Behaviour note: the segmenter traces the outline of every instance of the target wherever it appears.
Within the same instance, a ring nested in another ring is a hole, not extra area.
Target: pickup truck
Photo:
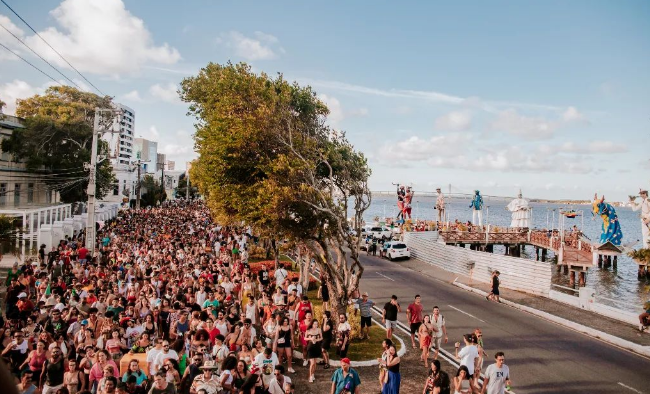
[[[374,238],[387,240],[391,239],[393,235],[392,231],[388,228],[384,227],[371,227],[369,231],[369,235],[370,233]]]

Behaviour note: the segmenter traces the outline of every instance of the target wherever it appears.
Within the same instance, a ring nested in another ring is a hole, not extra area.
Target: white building
[[[137,179],[137,166],[133,166],[133,162],[137,160],[134,150],[135,114],[133,109],[122,104],[114,103],[114,106],[121,111],[116,118],[113,129],[116,133],[106,133],[102,138],[109,143],[109,155],[116,181],[112,191],[103,200],[110,202],[126,202],[135,198],[135,194]]]

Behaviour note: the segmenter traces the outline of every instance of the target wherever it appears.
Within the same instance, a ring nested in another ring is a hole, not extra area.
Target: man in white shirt
[[[230,295],[234,287],[234,283],[231,282],[229,277],[228,276],[224,276],[223,280],[220,284],[221,287],[224,288],[225,291],[227,295]]]
[[[287,290],[290,295],[295,288],[297,292],[297,297],[302,297],[303,291],[303,287],[299,282],[298,278],[294,278],[294,279],[290,285],[289,285]]]
[[[506,389],[509,389],[511,383],[510,381],[509,370],[508,366],[504,364],[505,356],[503,352],[497,352],[495,355],[495,364],[490,365],[485,371],[485,377],[482,389],[480,393],[483,394],[504,394]]]
[[[288,273],[281,263],[278,263],[278,268],[275,272],[274,276],[276,281],[276,286],[282,286],[283,283],[286,277],[287,278],[288,277]]]
[[[165,340],[162,347],[163,347],[162,351],[156,357],[154,361],[154,368],[155,372],[159,371],[163,365],[165,360],[172,358],[178,361],[178,353],[174,350],[170,350],[170,346],[169,342]]]
[[[149,376],[155,375],[156,369],[155,371],[154,364],[157,356],[162,352],[163,348],[162,344],[163,340],[158,338],[154,347],[147,351],[147,368],[149,371]]]
[[[292,382],[290,378],[284,374],[284,365],[275,365],[274,376],[271,380],[269,384],[268,391],[271,394],[284,394],[286,393],[284,389],[286,385],[290,385]]]
[[[265,348],[264,352],[259,354],[255,357],[254,362],[259,369],[261,374],[263,383],[265,388],[269,386],[271,380],[273,379],[274,375],[275,366],[279,364],[279,361],[277,357],[276,353],[273,352],[271,348]]]

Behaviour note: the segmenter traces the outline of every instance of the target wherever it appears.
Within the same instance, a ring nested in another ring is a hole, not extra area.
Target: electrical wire
[[[0,47],[1,46],[5,49],[37,70],[49,78],[57,84],[62,85],[61,83],[45,72],[27,60],[16,53],[6,46],[4,44],[0,43]]]
[[[62,59],[78,74],[96,90],[103,96],[107,96],[93,84],[77,69],[64,57],[43,38],[39,33],[34,30],[30,24],[26,21],[15,11],[9,5],[5,0],[0,0],[9,10],[21,20],[24,24],[28,26],[31,31],[33,32],[47,45]]]
[[[34,54],[47,64],[58,73],[74,85],[80,90],[84,90],[77,84],[72,80],[65,75],[57,68],[50,63],[30,47],[21,39],[3,25],[0,22],[0,27],[1,27],[10,34],[17,40]]]

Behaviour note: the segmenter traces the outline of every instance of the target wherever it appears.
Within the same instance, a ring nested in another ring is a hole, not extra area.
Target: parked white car
[[[391,242],[389,247],[387,249],[386,253],[386,257],[391,261],[398,258],[403,258],[410,259],[410,251],[405,243],[399,242]]]
[[[389,228],[376,226],[378,227],[374,227],[370,228],[369,232],[374,238],[379,239],[391,239],[393,234],[391,230]]]

